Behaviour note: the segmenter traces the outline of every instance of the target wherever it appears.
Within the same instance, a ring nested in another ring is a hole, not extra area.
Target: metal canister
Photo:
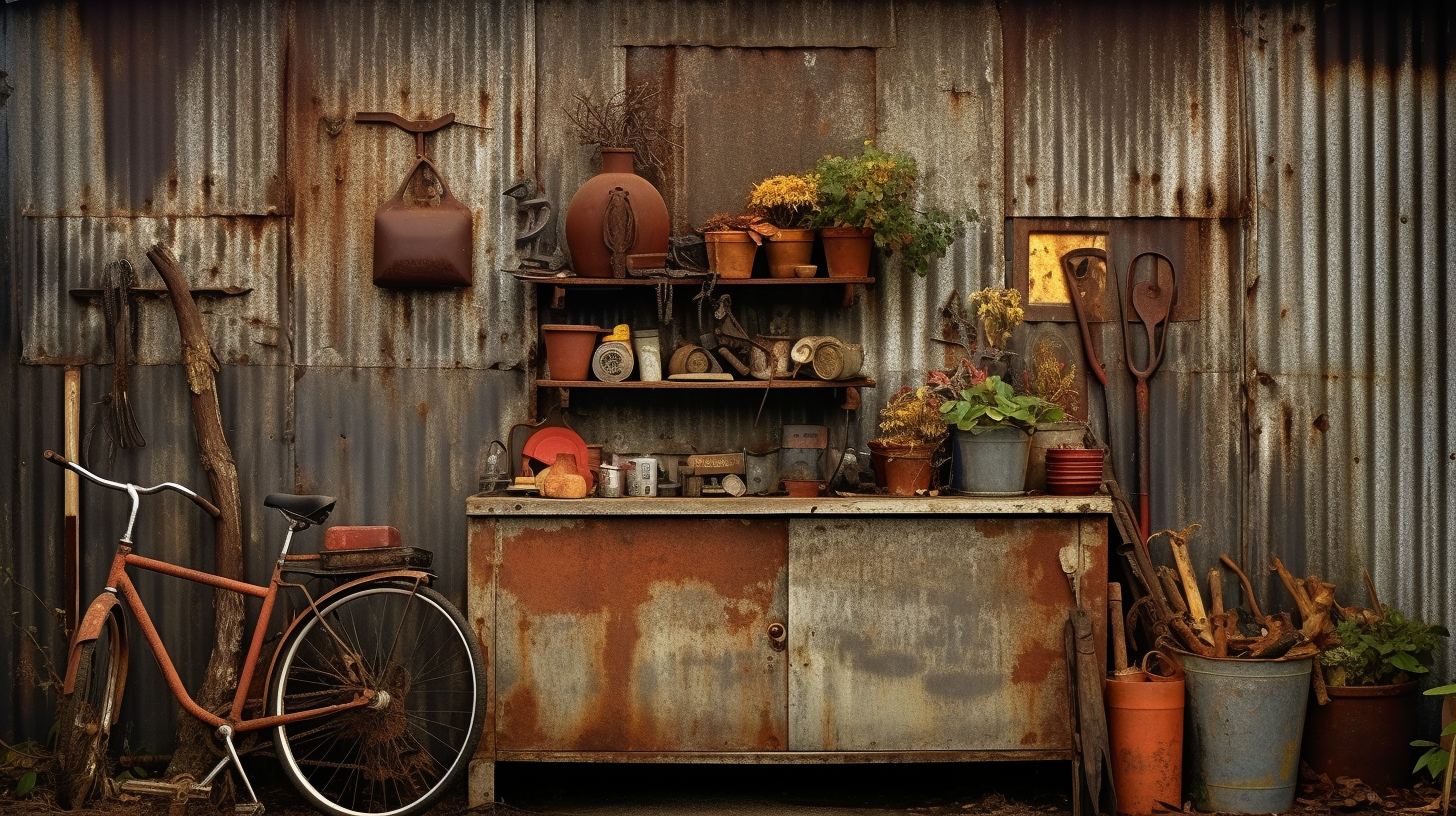
[[[626,495],[641,497],[655,497],[657,493],[658,461],[648,456],[627,460],[630,467],[626,477]]]
[[[623,496],[623,478],[622,469],[618,466],[602,464],[600,468],[600,478],[597,488],[598,496],[604,498],[617,498]]]

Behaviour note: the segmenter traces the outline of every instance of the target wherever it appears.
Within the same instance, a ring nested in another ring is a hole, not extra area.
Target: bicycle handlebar
[[[133,487],[137,493],[148,494],[157,493],[167,489],[173,490],[187,497],[214,518],[221,517],[221,511],[211,502],[183,486],[168,482],[146,488],[139,486],[107,480],[92,473],[83,467],[48,449],[42,454],[46,460],[77,473],[97,484],[114,490],[125,491]]]

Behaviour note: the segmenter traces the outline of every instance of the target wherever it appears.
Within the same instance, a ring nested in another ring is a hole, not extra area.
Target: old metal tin
[[[598,482],[597,493],[600,498],[620,498],[623,494],[623,478],[622,469],[616,465],[600,465],[600,478]]]

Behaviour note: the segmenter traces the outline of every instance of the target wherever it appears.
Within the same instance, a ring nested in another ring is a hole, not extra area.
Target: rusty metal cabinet
[[[633,499],[565,501],[477,497],[469,499],[469,614],[486,649],[490,704],[484,737],[471,768],[470,803],[493,801],[496,761],[618,761],[713,762],[958,761],[1072,757],[1062,628],[1076,591],[1088,609],[1105,610],[1107,502],[1104,498],[932,499]]]

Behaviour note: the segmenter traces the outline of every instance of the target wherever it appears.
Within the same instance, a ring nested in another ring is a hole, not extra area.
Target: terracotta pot
[[[1051,423],[1039,423],[1032,437],[1030,455],[1025,486],[1027,490],[1045,490],[1046,484],[1048,453],[1052,449],[1065,450],[1061,445],[1082,445],[1086,431],[1086,423],[1078,421],[1066,421]]]
[[[612,251],[603,235],[603,225],[614,190],[619,189],[626,194],[626,203],[630,207],[635,238],[622,255],[625,269],[625,255],[667,254],[670,229],[669,215],[663,198],[653,185],[633,171],[635,150],[621,148],[601,148],[602,171],[582,185],[571,200],[565,222],[566,239],[574,271],[583,277],[613,278]]]
[[[1182,800],[1182,755],[1185,683],[1181,675],[1168,681],[1148,682],[1144,673],[1109,679],[1104,685],[1113,778],[1117,794],[1117,812],[1134,816],[1148,816],[1163,802],[1176,803]]]
[[[600,327],[583,325],[546,324],[540,327],[545,341],[548,368],[551,378],[559,380],[586,380],[590,368],[592,356],[597,343],[597,336],[604,332]]]
[[[807,229],[783,229],[776,235],[769,238],[765,244],[770,276],[776,278],[791,278],[797,275],[796,266],[809,265],[816,231]]]
[[[752,276],[753,265],[758,246],[746,231],[711,231],[703,234],[707,244],[709,268],[721,277],[731,279],[746,279]]]
[[[901,496],[914,496],[917,490],[927,490],[930,486],[932,472],[931,459],[936,447],[900,445],[873,440],[867,444],[870,449],[878,486],[885,488],[890,495]]]
[[[783,484],[789,497],[806,498],[818,497],[824,485],[823,481],[816,479],[809,480],[785,479]]]
[[[1320,707],[1311,695],[1306,716],[1303,745],[1303,759],[1315,772],[1329,775],[1332,780],[1342,775],[1358,778],[1382,794],[1387,787],[1408,787],[1419,750],[1408,745],[1416,736],[1418,682],[1413,680],[1402,684],[1378,686],[1328,686],[1330,702]]]
[[[829,277],[869,278],[870,259],[873,247],[874,230],[851,227],[839,227],[837,228],[820,228],[819,233],[823,244]]]

